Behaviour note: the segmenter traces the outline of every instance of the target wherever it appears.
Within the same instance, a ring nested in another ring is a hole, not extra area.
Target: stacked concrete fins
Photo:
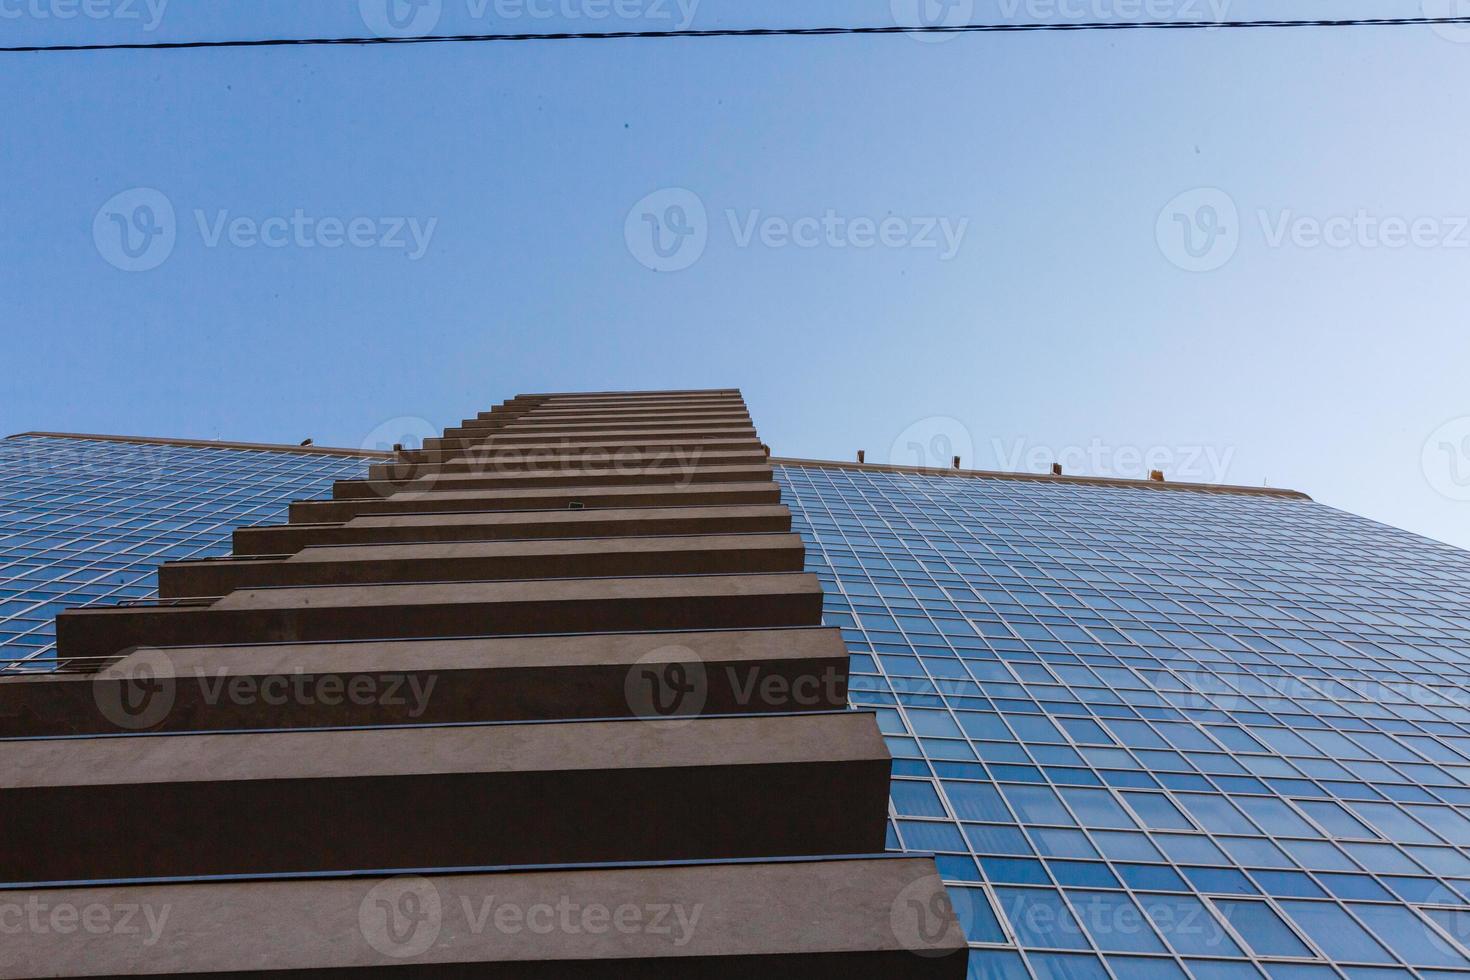
[[[333,488],[332,499],[293,503],[288,525],[239,529],[229,558],[172,563],[160,569],[158,603],[70,610],[57,617],[59,672],[0,681],[0,929],[20,921],[0,942],[0,976],[368,975],[515,978],[964,977],[966,941],[929,856],[884,854],[890,757],[872,714],[846,710],[848,656],[838,630],[821,626],[822,594],[738,390],[520,395]],[[129,908],[133,929],[114,928]]]

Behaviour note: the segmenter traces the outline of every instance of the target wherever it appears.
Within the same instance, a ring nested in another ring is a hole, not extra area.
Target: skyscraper
[[[1470,646],[1470,554],[1278,491],[1042,476],[934,472],[775,458],[772,472],[804,546],[803,566],[821,585],[824,624],[838,628],[851,656],[848,701],[874,711],[893,757],[886,847],[897,852],[932,851],[968,940],[970,976],[1023,979],[1376,980],[1470,977],[1470,721],[1465,694]],[[930,907],[910,894],[884,911],[885,932],[920,944]],[[176,570],[173,588],[213,593],[229,573],[199,562]],[[258,555],[301,545],[287,529],[241,532],[235,543]],[[708,483],[759,461],[706,457],[686,489]],[[913,976],[937,962],[908,952],[884,974],[851,967],[847,975]],[[689,677],[655,672],[646,691],[671,706]],[[475,467],[435,471],[436,493],[471,490]],[[423,455],[379,463],[373,480],[414,475]],[[332,504],[297,507],[296,520],[343,517]],[[335,478],[359,463],[323,456],[309,458]],[[340,485],[337,500],[378,492],[363,484]],[[383,900],[423,897],[388,883]],[[605,501],[566,499],[589,516]],[[780,534],[750,525],[736,535]],[[830,872],[860,861],[821,863]]]
[[[331,498],[291,503],[288,523],[236,529],[230,556],[169,562],[159,569],[157,602],[66,610],[57,617],[55,673],[11,677],[0,688],[6,831],[28,846],[0,854],[0,876],[25,900],[0,909],[17,927],[0,975],[383,973],[522,977],[965,976],[967,944],[930,855],[884,853],[891,758],[872,711],[846,707],[849,657],[837,628],[822,625],[822,594],[738,391],[522,395],[332,487]],[[145,941],[112,927],[120,908],[143,911],[153,929]],[[56,823],[80,812],[93,825],[86,834],[55,834]]]

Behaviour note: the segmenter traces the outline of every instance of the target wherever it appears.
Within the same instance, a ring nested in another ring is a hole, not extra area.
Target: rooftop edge
[[[1260,496],[1313,502],[1311,495],[1292,489],[1107,477],[979,470],[953,469],[773,456],[769,460],[775,465],[816,467],[956,478],[987,479],[1118,488],[1133,488]],[[5,437],[11,439],[27,437],[72,439],[140,444],[345,456],[367,459],[393,459],[393,452],[362,449],[157,437],[39,431],[26,431]]]

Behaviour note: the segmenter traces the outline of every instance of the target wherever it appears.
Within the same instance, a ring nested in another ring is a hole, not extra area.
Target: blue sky
[[[968,467],[1041,470],[1058,455],[1070,471],[1138,475],[1153,462],[1174,478],[1298,487],[1324,502],[1465,546],[1470,536],[1470,349],[1470,185],[1466,181],[1470,32],[1405,29],[982,35],[928,43],[907,37],[787,38],[0,56],[6,201],[0,228],[0,311],[7,341],[0,432],[49,429],[360,446],[434,430],[518,391],[740,385],[767,440],[779,454],[910,462],[961,453]],[[380,0],[0,0],[0,37],[18,42],[363,34],[381,21]],[[907,0],[697,0],[441,0],[437,32],[893,23]],[[973,20],[1134,19],[1148,2],[1168,17],[1210,18],[1225,0],[973,0]],[[1233,0],[1229,17],[1421,13],[1419,0]]]

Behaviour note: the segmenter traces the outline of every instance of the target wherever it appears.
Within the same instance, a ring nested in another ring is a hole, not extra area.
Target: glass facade
[[[42,668],[54,654],[54,617],[61,608],[148,598],[156,594],[156,566],[163,561],[228,554],[232,529],[240,525],[284,521],[290,500],[328,493],[332,480],[364,475],[364,460],[348,456],[28,436],[0,440],[0,671]]]
[[[890,846],[934,852],[973,944],[972,976],[1008,980],[1384,980],[1470,976],[1470,554],[1307,501],[1243,494],[911,475],[832,467],[780,466],[777,474],[827,594],[827,621],[844,629],[853,657],[852,703],[876,709],[895,757]],[[365,476],[365,460],[347,456],[35,437],[0,440],[0,649],[11,669],[43,668],[52,650],[53,615],[65,606],[152,597],[159,561],[224,554],[236,525],[284,521],[289,500],[326,494],[332,480]]]
[[[827,595],[827,620],[843,628],[854,653],[853,704],[876,708],[895,757],[890,845],[934,851],[972,942],[972,976],[1046,980],[1183,980],[1376,980],[1470,976],[1470,554],[1310,502],[1256,495],[955,478],[789,465],[779,475]]]

